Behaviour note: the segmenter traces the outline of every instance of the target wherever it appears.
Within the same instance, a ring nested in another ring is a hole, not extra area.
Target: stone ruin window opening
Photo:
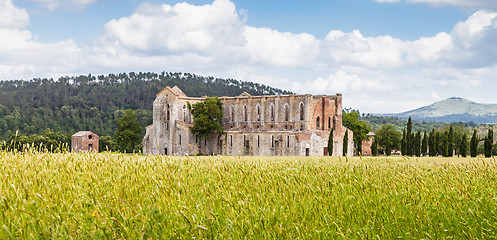
[[[230,122],[234,122],[234,108],[232,105],[230,108]]]
[[[271,147],[274,148],[274,137],[275,136],[271,135]]]
[[[170,119],[170,106],[171,105],[167,104],[166,109],[166,120],[169,121]]]
[[[261,108],[259,104],[258,104],[256,108],[257,117],[257,121],[260,121],[261,119]]]
[[[186,122],[186,107],[187,106],[183,105],[183,122]]]
[[[284,117],[285,121],[289,121],[289,113],[290,115],[289,111],[289,107],[288,104],[285,104],[284,109]]]
[[[291,136],[287,135],[287,148],[290,148],[290,137]]]
[[[92,134],[88,135],[88,139],[90,139],[90,140],[94,137],[91,135]]]
[[[299,108],[300,117],[300,121],[304,121],[304,103],[300,103]]]
[[[260,136],[257,136],[257,146],[259,149],[260,145]]]
[[[244,134],[243,139],[243,147],[246,147],[246,137]]]
[[[329,117],[328,120],[328,128],[331,129],[331,117]]]
[[[248,122],[248,112],[247,107],[245,104],[243,107],[243,120],[244,122]]]
[[[233,137],[234,136],[230,135],[230,147],[234,146],[233,145]]]
[[[89,144],[89,149],[90,151],[93,150],[93,145],[91,144]],[[91,136],[91,135],[90,134],[90,136]]]
[[[320,128],[320,118],[319,115],[316,119],[316,128]]]
[[[181,147],[182,138],[180,134],[179,137],[179,144]]]
[[[273,122],[274,122],[275,118],[274,106],[271,102],[269,109],[270,115],[270,121]]]

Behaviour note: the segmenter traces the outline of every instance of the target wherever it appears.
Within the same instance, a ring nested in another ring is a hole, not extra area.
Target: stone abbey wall
[[[343,138],[347,129],[342,124],[342,94],[315,96],[309,94],[303,95],[252,96],[244,93],[237,97],[220,97],[223,107],[223,127],[226,134],[219,139],[214,134],[210,139],[196,138],[190,131],[193,120],[187,108],[187,103],[193,104],[204,99],[187,97],[178,87],[166,87],[158,94],[154,102],[153,119],[153,124],[147,127],[147,132],[143,141],[143,149],[145,154],[185,155],[203,154],[252,155],[287,156],[321,156],[327,153],[327,143],[330,130],[334,128],[334,143],[333,156],[342,155]],[[352,156],[353,146],[353,133],[349,130],[349,141],[347,154]]]

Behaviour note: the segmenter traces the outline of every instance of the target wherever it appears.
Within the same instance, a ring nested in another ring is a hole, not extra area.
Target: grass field
[[[56,154],[36,153],[16,154],[0,151],[0,239],[107,239],[111,238],[132,239],[204,238],[231,239],[299,238],[354,239],[487,239],[497,237],[497,165],[494,159],[430,158],[368,158],[236,157],[170,157],[100,154]]]

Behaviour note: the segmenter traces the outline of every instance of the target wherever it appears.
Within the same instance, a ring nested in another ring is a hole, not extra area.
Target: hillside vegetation
[[[5,140],[17,131],[22,135],[39,134],[48,130],[72,134],[81,130],[90,130],[99,135],[114,135],[116,127],[116,119],[123,115],[125,109],[134,109],[142,126],[146,126],[152,123],[152,104],[157,93],[166,86],[178,86],[189,96],[195,97],[206,96],[236,96],[245,91],[253,95],[276,94],[289,94],[290,92],[250,82],[199,76],[186,73],[128,73],[94,76],[62,77],[57,80],[49,79],[34,79],[30,81],[0,81],[0,140]]]

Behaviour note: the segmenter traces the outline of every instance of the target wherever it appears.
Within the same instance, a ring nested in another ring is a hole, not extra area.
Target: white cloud
[[[272,29],[262,28],[246,27],[244,33],[247,43],[244,49],[250,56],[251,61],[260,64],[266,64],[272,66],[284,66],[288,67],[307,66],[314,61],[319,52],[319,43],[312,35],[304,33],[300,34],[294,34],[286,32],[282,33]]]
[[[242,40],[242,36],[244,25],[240,20],[232,2],[225,0],[217,0],[210,5],[196,6],[185,3],[180,3],[174,6],[165,4],[159,7],[153,5],[147,4],[142,5],[135,14],[129,17],[111,21],[105,25],[105,34],[102,40],[104,43],[117,44],[126,49],[145,52],[150,51],[157,51],[157,53],[192,52],[204,53],[211,52],[213,48],[227,47],[239,45]]]
[[[30,0],[30,1],[39,3],[46,8],[50,10],[54,10],[54,9],[62,7],[63,8],[80,9],[85,7],[96,2],[96,0]]]
[[[51,43],[42,43],[34,40],[32,33],[26,30],[21,29],[26,27],[29,21],[29,15],[24,9],[20,9],[14,6],[11,0],[0,0],[0,40],[0,75],[2,79],[18,79],[22,77],[30,76],[49,77],[67,72],[68,71],[73,71],[78,67],[75,63],[77,58],[81,53],[79,47],[71,41],[66,41]]]
[[[478,11],[468,18],[468,20],[459,23],[455,26],[452,34],[454,39],[454,43],[457,51],[454,51],[452,55],[452,60],[455,66],[462,67],[478,68],[479,67],[491,66],[497,63],[497,45],[495,44],[497,41],[497,12]]]
[[[12,0],[0,0],[0,28],[22,28],[26,27],[29,23],[29,16],[25,9],[20,9],[13,5]]]

